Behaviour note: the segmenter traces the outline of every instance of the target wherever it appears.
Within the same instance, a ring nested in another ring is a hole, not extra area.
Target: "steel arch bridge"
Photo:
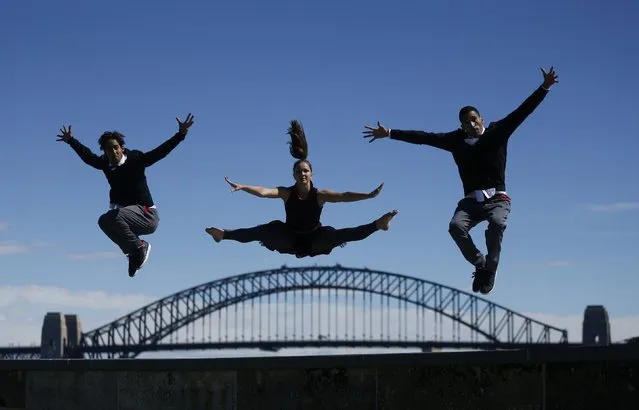
[[[77,357],[104,358],[133,358],[144,352],[166,350],[253,349],[274,350],[291,347],[413,347],[490,348],[537,344],[568,344],[567,331],[535,320],[470,293],[427,280],[393,273],[335,265],[329,266],[285,267],[236,275],[198,285],[163,298],[84,334],[76,351]],[[443,318],[451,321],[450,335],[444,339]],[[196,335],[200,328],[202,335],[196,342]],[[177,343],[181,335],[187,341]]]
[[[191,344],[195,347],[239,348],[246,347],[278,348],[290,346],[409,346],[428,341],[426,327],[426,311],[430,311],[436,334],[444,316],[452,320],[453,339],[461,340],[463,326],[470,331],[469,338],[481,338],[492,344],[567,343],[567,331],[540,322],[472,294],[437,283],[404,275],[366,269],[335,266],[285,267],[237,275],[202,284],[163,298],[83,335],[81,346],[92,357],[135,357],[144,351],[157,350],[163,340],[181,330],[192,334],[190,343],[181,343],[178,348]],[[204,333],[209,318],[209,342],[195,343],[194,322],[201,320]],[[246,307],[250,304],[250,337],[246,328]],[[259,304],[255,318],[255,299],[268,299],[268,305]],[[212,331],[217,323],[217,342],[213,342]],[[390,307],[391,299],[400,306],[393,311]],[[229,325],[236,336],[229,339]],[[277,300],[273,316],[272,298]],[[282,295],[285,300],[283,309],[279,303]],[[390,332],[392,327],[399,328],[397,333]],[[263,335],[264,325],[269,329]],[[256,336],[255,325],[259,328]]]

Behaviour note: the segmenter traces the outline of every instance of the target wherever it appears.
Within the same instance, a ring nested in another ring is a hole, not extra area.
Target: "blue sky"
[[[393,271],[469,290],[472,268],[465,262],[447,233],[448,222],[463,191],[451,155],[431,148],[385,140],[369,144],[362,137],[363,126],[380,121],[387,127],[446,131],[458,128],[457,111],[462,105],[476,105],[488,123],[509,113],[543,81],[540,67],[554,66],[560,78],[540,107],[510,139],[506,184],[513,201],[496,288],[489,298],[517,311],[580,317],[587,304],[604,304],[612,317],[639,316],[637,261],[639,202],[636,125],[636,55],[638,5],[629,2],[587,3],[579,1],[487,2],[350,1],[296,2],[229,1],[135,2],[22,1],[3,4],[0,16],[1,50],[0,80],[4,154],[0,165],[3,193],[0,209],[0,285],[6,289],[64,289],[65,294],[88,292],[158,298],[212,279],[283,265],[333,264]],[[377,198],[359,203],[326,205],[322,223],[338,227],[365,224],[392,209],[400,210],[390,229],[322,257],[300,260],[268,251],[257,244],[213,243],[203,229],[210,225],[226,228],[250,226],[285,217],[281,201],[256,198],[242,192],[231,194],[224,175],[239,183],[268,186],[292,184],[292,160],[287,149],[286,126],[294,117],[304,122],[317,187],[368,192],[384,181],[384,189]],[[161,218],[159,230],[147,240],[154,246],[148,264],[134,281],[128,277],[126,260],[96,225],[108,205],[108,185],[102,173],[86,166],[68,146],[55,140],[61,125],[72,124],[75,137],[97,153],[97,139],[104,130],[118,129],[126,135],[128,147],[149,151],[177,131],[176,115],[184,119],[189,111],[196,117],[187,139],[166,158],[146,171]],[[6,303],[0,316],[14,323],[31,314],[37,324],[46,311],[56,309],[54,297],[49,305],[39,305],[26,312]],[[484,223],[471,232],[484,250]],[[78,308],[80,316],[94,314]]]

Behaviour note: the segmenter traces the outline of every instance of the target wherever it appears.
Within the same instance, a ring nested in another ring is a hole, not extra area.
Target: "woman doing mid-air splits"
[[[340,193],[328,190],[318,190],[312,183],[312,166],[307,159],[308,145],[302,124],[297,120],[292,120],[287,134],[291,137],[290,154],[297,159],[293,166],[295,184],[289,187],[267,188],[237,184],[225,178],[232,188],[232,192],[241,190],[262,198],[279,198],[283,200],[286,214],[285,222],[278,220],[248,228],[224,230],[210,226],[204,230],[217,242],[224,240],[233,240],[243,243],[258,241],[269,250],[285,254],[291,254],[299,258],[330,254],[334,248],[350,242],[363,240],[378,230],[388,230],[392,218],[397,214],[396,210],[386,213],[377,220],[361,226],[339,229],[321,224],[320,218],[324,203],[352,202],[376,197],[382,189],[383,183],[369,194],[349,192]]]

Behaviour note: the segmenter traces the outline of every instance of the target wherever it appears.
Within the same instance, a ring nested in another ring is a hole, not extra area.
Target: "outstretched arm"
[[[167,156],[172,150],[176,148],[178,144],[184,140],[188,132],[189,127],[193,124],[193,117],[191,113],[189,113],[186,120],[183,123],[177,116],[176,119],[179,125],[179,129],[177,133],[169,139],[157,147],[150,151],[143,153],[140,159],[145,167],[149,167]]]
[[[92,167],[100,170],[104,168],[107,162],[106,158],[99,156],[91,151],[88,147],[85,146],[72,136],[71,125],[67,126],[69,127],[64,126],[60,130],[61,134],[57,135],[57,141],[61,141],[65,142],[76,152],[83,162]]]
[[[463,131],[460,129],[450,132],[439,132],[441,133],[412,130],[399,130],[386,128],[378,122],[376,128],[365,126],[367,130],[363,132],[366,139],[372,137],[369,143],[378,139],[387,138],[420,145],[427,145],[447,151],[452,151],[456,140],[454,137],[459,136],[463,136]]]
[[[503,132],[495,133],[502,138],[508,139],[510,136],[540,104],[544,99],[548,93],[552,85],[558,82],[554,69],[554,67],[551,67],[549,72],[546,72],[542,67],[541,69],[544,79],[542,84],[520,105],[513,111],[497,123],[498,127],[503,128]]]
[[[288,189],[284,187],[266,188],[267,187],[244,185],[235,183],[229,180],[226,176],[225,180],[232,188],[231,192],[235,192],[241,190],[261,198],[280,198],[286,200],[288,193]]]
[[[361,193],[348,191],[344,192],[337,192],[329,190],[318,190],[317,194],[318,198],[318,202],[323,203],[353,202],[358,201],[374,198],[380,193],[382,189],[384,184],[383,183],[370,193]]]

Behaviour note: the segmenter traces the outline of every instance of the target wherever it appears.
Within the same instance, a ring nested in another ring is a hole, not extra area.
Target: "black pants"
[[[359,241],[365,239],[377,230],[375,222],[355,227],[337,229],[330,226],[321,226],[311,232],[302,234],[291,231],[284,222],[278,220],[252,227],[224,231],[224,240],[232,240],[244,243],[259,241],[263,246],[272,251],[276,251],[283,254],[292,254],[300,258],[308,256],[327,255],[331,253],[333,249],[339,246],[343,246],[348,242]]]
[[[457,207],[449,224],[449,232],[465,259],[475,266],[483,266],[491,272],[496,272],[499,263],[503,234],[507,226],[507,220],[511,210],[511,199],[506,195],[500,193],[480,203],[475,198],[465,198],[458,202]],[[485,258],[475,245],[468,231],[484,220],[489,222],[485,234],[487,253]]]

